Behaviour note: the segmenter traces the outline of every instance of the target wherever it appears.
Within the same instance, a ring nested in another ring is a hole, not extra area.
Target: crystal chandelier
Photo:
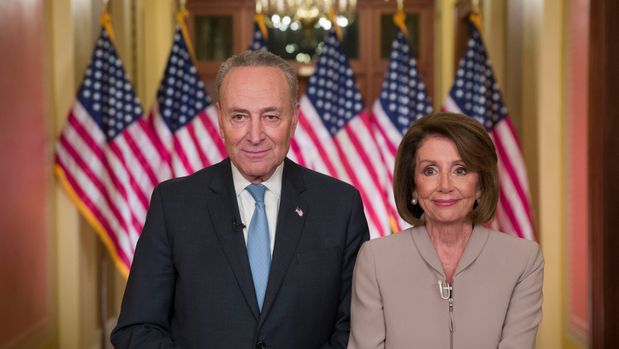
[[[309,28],[319,25],[325,29],[330,29],[331,25],[329,18],[330,11],[333,11],[337,25],[343,28],[349,25],[355,18],[357,0],[256,0],[256,11],[263,14],[267,17],[267,24],[274,28],[284,31],[288,29],[295,30],[302,28]]]

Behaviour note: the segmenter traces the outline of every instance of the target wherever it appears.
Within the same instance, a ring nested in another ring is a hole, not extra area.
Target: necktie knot
[[[257,203],[264,203],[264,200],[265,192],[267,188],[262,184],[251,184],[246,187],[248,191],[252,196]]]

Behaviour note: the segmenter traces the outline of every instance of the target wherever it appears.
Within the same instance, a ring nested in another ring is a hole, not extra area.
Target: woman
[[[534,348],[537,329],[541,318],[543,269],[543,259],[537,243],[487,229],[482,225],[493,217],[498,199],[497,157],[493,143],[482,126],[471,117],[449,113],[437,113],[420,119],[408,130],[399,147],[395,165],[394,185],[395,199],[399,214],[414,227],[387,237],[366,242],[358,254],[354,273],[351,309],[351,334],[348,348],[495,348]]]

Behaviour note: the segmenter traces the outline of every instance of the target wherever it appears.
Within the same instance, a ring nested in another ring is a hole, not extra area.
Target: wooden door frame
[[[590,0],[589,97],[589,154],[590,226],[591,235],[590,239],[591,293],[591,348],[612,348],[619,342],[619,283],[616,271],[619,266],[619,191],[619,163],[617,155],[619,151],[619,99],[616,95],[619,88],[619,25],[615,15],[619,12],[619,3],[615,0]]]

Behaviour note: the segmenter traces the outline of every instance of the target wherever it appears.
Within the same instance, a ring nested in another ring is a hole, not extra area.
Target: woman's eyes
[[[456,166],[458,167],[454,168],[453,173],[457,175],[465,175],[469,173],[468,169],[466,167],[462,166]],[[423,174],[428,176],[437,174],[438,170],[434,167],[429,166],[425,168],[424,168],[422,172]]]

